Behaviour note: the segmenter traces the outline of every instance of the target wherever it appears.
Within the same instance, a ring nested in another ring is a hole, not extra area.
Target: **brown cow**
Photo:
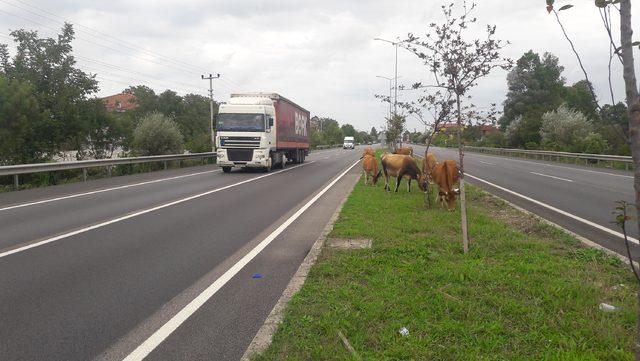
[[[369,184],[368,183],[369,177],[371,177],[371,185],[375,186],[382,171],[378,169],[378,165],[375,156],[369,154],[365,154],[363,161],[363,169],[365,181],[365,185]]]
[[[370,155],[375,157],[375,150],[373,148],[369,147],[363,151],[363,154],[361,158],[359,159],[363,159],[366,155]]]
[[[384,173],[386,182],[385,185],[385,189],[388,193],[390,191],[389,180],[390,177],[396,177],[396,183],[395,192],[397,192],[402,178],[406,178],[408,181],[408,192],[410,192],[411,182],[414,179],[418,181],[419,188],[423,191],[427,191],[427,180],[425,175],[421,171],[411,156],[406,155],[384,154],[381,160],[383,173]]]
[[[457,183],[459,179],[459,171],[455,160],[446,160],[441,163],[437,162],[435,155],[428,153],[424,161],[425,171],[428,177],[438,185],[439,189],[439,200],[442,206],[446,200],[449,210],[451,211],[455,210],[455,203],[457,194],[459,194],[459,190],[454,188],[455,183]]]
[[[398,148],[394,153],[394,154],[401,155],[406,155],[413,156],[413,148],[411,147],[406,147],[404,148]]]

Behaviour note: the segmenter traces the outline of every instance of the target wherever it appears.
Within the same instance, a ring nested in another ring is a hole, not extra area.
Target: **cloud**
[[[375,76],[394,76],[394,50],[389,44],[373,41],[374,37],[403,38],[407,33],[424,34],[429,23],[441,19],[440,2],[401,0],[397,1],[295,0],[266,1],[256,0],[233,1],[229,0],[141,0],[133,2],[121,0],[102,2],[73,0],[52,2],[41,0],[8,0],[0,4],[1,35],[15,28],[39,29],[44,35],[53,36],[61,18],[87,26],[98,32],[76,25],[77,38],[73,46],[81,67],[100,74],[101,96],[119,92],[129,84],[146,83],[158,91],[171,88],[181,93],[192,92],[206,94],[208,83],[200,79],[200,74],[221,73],[222,77],[214,83],[216,97],[223,100],[233,91],[277,91],[306,107],[314,114],[333,117],[341,122],[349,122],[361,130],[382,125],[389,108],[374,98],[374,94],[387,94],[389,83]],[[499,37],[512,42],[504,54],[515,59],[530,49],[539,52],[549,51],[560,57],[569,84],[583,78],[576,61],[552,16],[547,14],[541,1],[521,1],[481,0],[476,13],[480,24],[497,24]],[[591,2],[582,2],[562,15],[590,73],[602,100],[608,100],[606,69],[608,46],[598,13]],[[506,91],[506,72],[498,71],[481,81],[472,95],[480,107],[503,101]],[[401,50],[398,59],[400,82],[406,84],[428,80],[428,73],[415,56]],[[616,95],[622,101],[621,69],[617,64],[614,68]],[[409,100],[418,96],[414,91],[399,91],[401,99]],[[410,120],[407,128],[423,128],[414,120]],[[634,19],[640,18],[639,7],[634,7]]]

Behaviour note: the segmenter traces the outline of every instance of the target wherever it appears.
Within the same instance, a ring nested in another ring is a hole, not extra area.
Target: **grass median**
[[[466,256],[461,249],[459,212],[449,212],[436,206],[427,210],[414,182],[414,193],[408,194],[404,186],[397,195],[383,192],[383,179],[376,187],[364,186],[362,178],[346,202],[330,237],[373,239],[372,249],[352,250],[324,249],[301,290],[290,302],[271,345],[257,360],[466,360],[631,360],[636,310],[635,283],[625,264],[600,251],[584,247],[572,237],[527,215],[513,209],[503,202],[473,187],[468,187],[469,219],[471,250]],[[602,312],[598,306],[602,301],[620,308],[614,312]],[[337,332],[345,336],[355,353],[347,350]],[[405,337],[398,332],[403,326],[410,332]]]

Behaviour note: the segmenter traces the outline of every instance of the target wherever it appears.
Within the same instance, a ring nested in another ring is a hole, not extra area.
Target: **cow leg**
[[[396,184],[395,191],[393,192],[397,193],[400,185],[400,183],[402,179],[402,175],[400,174],[399,174],[396,181]]]
[[[364,175],[364,180],[365,178],[364,182],[365,186],[368,185],[368,174],[365,170]]]
[[[388,174],[385,174],[385,191],[389,192],[390,190],[389,181],[390,183],[390,178]]]
[[[412,192],[410,191],[411,187],[411,182],[412,180],[413,179],[409,178],[407,183],[408,185],[408,193]]]

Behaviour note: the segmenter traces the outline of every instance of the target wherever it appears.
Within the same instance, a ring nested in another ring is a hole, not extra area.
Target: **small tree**
[[[468,253],[469,245],[467,223],[465,181],[464,172],[464,149],[461,137],[463,123],[462,104],[464,98],[472,88],[477,85],[478,80],[488,75],[496,68],[507,70],[511,68],[512,60],[500,57],[500,52],[508,43],[495,39],[496,26],[486,26],[486,39],[466,40],[465,33],[469,30],[469,26],[477,22],[476,18],[470,16],[476,6],[474,2],[468,7],[466,0],[462,0],[461,15],[454,14],[455,3],[443,7],[444,21],[440,24],[433,23],[428,26],[430,30],[423,39],[410,34],[406,42],[406,47],[422,60],[428,68],[430,73],[434,74],[435,87],[442,88],[454,94],[458,127],[457,135],[459,150],[460,185],[462,235],[464,252]]]
[[[170,154],[176,154],[184,152],[183,138],[176,123],[168,117],[159,113],[150,113],[142,118],[134,131],[134,138],[133,145],[136,152],[143,156]]]
[[[543,145],[548,144],[556,145],[557,149],[547,146],[551,150],[555,150],[577,152],[582,152],[584,149],[583,145],[584,141],[592,132],[592,125],[584,114],[579,111],[568,108],[566,105],[561,105],[557,110],[545,113],[542,117],[542,126],[540,132]]]

